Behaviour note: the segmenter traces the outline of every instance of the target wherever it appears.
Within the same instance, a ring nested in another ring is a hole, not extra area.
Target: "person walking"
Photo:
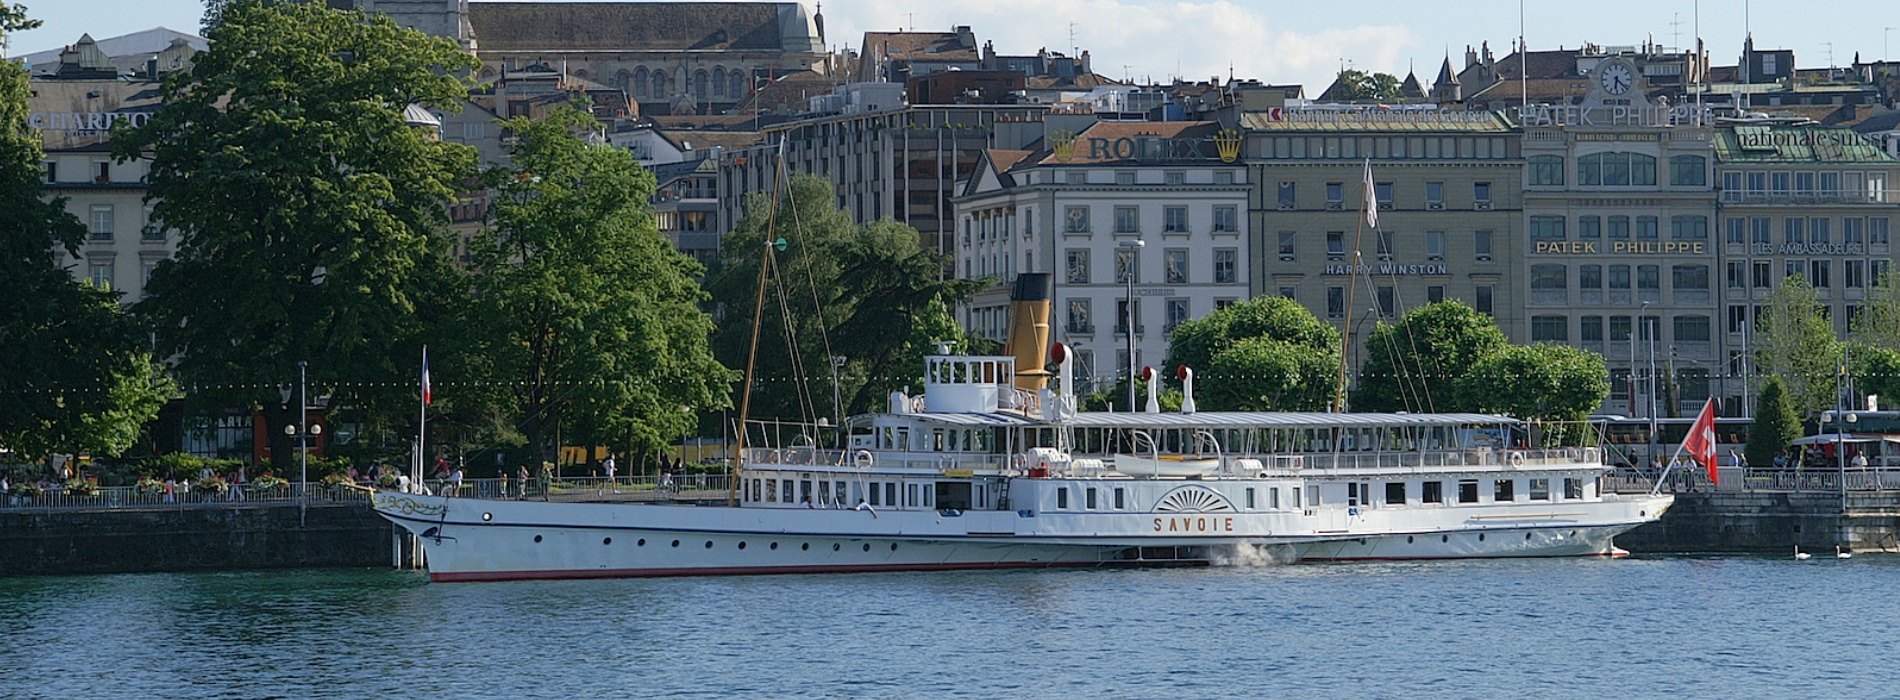
[[[460,466],[456,466],[448,475],[447,492],[445,495],[451,497],[460,495],[460,491],[464,477],[464,473]]]
[[[519,497],[525,499],[527,495],[529,480],[529,472],[525,465],[519,465],[515,475],[519,485]]]
[[[610,453],[605,459],[603,463],[603,467],[606,478],[609,483],[615,482],[616,464],[614,458]]]

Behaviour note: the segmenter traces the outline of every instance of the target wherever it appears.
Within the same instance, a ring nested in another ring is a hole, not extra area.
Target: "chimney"
[[[971,27],[967,25],[959,25],[954,27],[954,31],[957,35],[958,45],[963,48],[973,50],[977,49],[977,44]]]

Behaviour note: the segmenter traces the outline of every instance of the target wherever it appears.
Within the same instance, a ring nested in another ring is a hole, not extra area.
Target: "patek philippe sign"
[[[103,135],[111,129],[115,123],[122,121],[128,122],[134,127],[143,127],[149,120],[152,114],[144,112],[119,113],[115,112],[37,112],[29,115],[28,124],[30,128],[42,130],[63,132],[69,136]]]
[[[1613,254],[1704,254],[1706,247],[1703,242],[1674,241],[1612,241],[1609,246],[1604,246],[1595,241],[1536,241],[1534,247],[1534,254],[1558,254],[1581,255],[1598,254],[1606,251]]]
[[[1711,123],[1714,115],[1713,108],[1688,104],[1670,106],[1598,105],[1528,104],[1519,107],[1519,121],[1528,126],[1631,126],[1662,127]]]
[[[1864,245],[1857,243],[1850,244],[1844,243],[1837,244],[1815,243],[1789,243],[1781,244],[1759,243],[1754,246],[1754,255],[1865,255]]]
[[[1389,264],[1362,264],[1357,266],[1357,274],[1372,276],[1419,276],[1448,275],[1448,265],[1441,263],[1413,264]],[[1342,264],[1325,265],[1322,275],[1327,276],[1348,276],[1354,274],[1354,266]]]

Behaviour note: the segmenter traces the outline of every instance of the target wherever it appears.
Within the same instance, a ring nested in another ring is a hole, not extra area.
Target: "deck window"
[[[1385,503],[1392,505],[1403,505],[1407,502],[1406,485],[1404,482],[1389,482],[1385,484]]]
[[[869,484],[868,493],[868,504],[871,506],[878,506],[882,505],[879,485],[876,481]]]
[[[1125,499],[1125,488],[1118,487],[1113,490],[1114,508],[1118,510],[1126,508]]]
[[[1245,489],[1245,498],[1246,508],[1250,510],[1257,508],[1256,495],[1256,490],[1250,487]]]
[[[1550,500],[1550,496],[1549,479],[1531,479],[1529,483],[1529,498],[1533,501],[1546,501]]]
[[[1086,509],[1093,510],[1098,508],[1097,488],[1090,487],[1085,490],[1085,505]]]
[[[1056,494],[1057,498],[1056,509],[1067,509],[1069,506],[1069,492],[1067,487],[1062,487],[1057,489]]]
[[[1297,487],[1291,488],[1292,503],[1296,508],[1300,506],[1301,500],[1301,488]]]
[[[1515,481],[1512,479],[1499,479],[1494,482],[1494,501],[1499,502],[1511,502],[1515,501]]]
[[[1269,500],[1269,508],[1275,510],[1280,509],[1280,491],[1278,487],[1270,487],[1268,492]]]
[[[1437,481],[1428,481],[1421,484],[1421,502],[1429,504],[1441,504],[1444,502],[1443,491],[1443,482]]]
[[[1583,499],[1583,482],[1581,478],[1568,477],[1564,479],[1564,498],[1571,500],[1579,500]]]
[[[1307,507],[1312,508],[1318,508],[1321,504],[1321,489],[1314,487],[1310,487],[1306,489],[1307,497]]]
[[[1462,504],[1478,502],[1478,482],[1475,480],[1461,480],[1458,484],[1458,502]]]
[[[884,484],[885,492],[885,505],[889,507],[894,507],[898,505],[897,486],[896,482],[888,482]]]

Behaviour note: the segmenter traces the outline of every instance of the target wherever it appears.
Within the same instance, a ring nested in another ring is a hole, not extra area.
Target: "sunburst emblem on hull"
[[[1161,513],[1172,513],[1176,512],[1195,513],[1231,512],[1236,510],[1224,496],[1208,488],[1196,485],[1181,487],[1165,495],[1155,507],[1154,512]]]

